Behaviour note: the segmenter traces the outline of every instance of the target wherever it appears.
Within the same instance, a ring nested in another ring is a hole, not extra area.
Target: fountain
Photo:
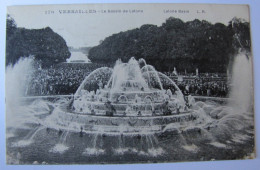
[[[62,129],[70,127],[69,130],[77,132],[81,130],[88,133],[97,133],[101,132],[107,134],[136,134],[159,133],[163,131],[167,124],[178,122],[187,121],[194,119],[188,108],[190,102],[184,100],[184,96],[176,84],[167,76],[155,70],[153,66],[149,65],[142,59],[138,61],[133,56],[127,63],[123,63],[119,59],[113,69],[106,67],[99,68],[87,76],[76,92],[71,102],[66,105],[62,105],[54,110],[53,114],[47,122],[56,121],[56,129]],[[141,67],[142,63],[145,66]]]
[[[160,162],[171,161],[225,159],[242,158],[247,154],[253,153],[254,141],[253,111],[249,101],[244,101],[240,98],[226,99],[226,103],[215,101],[194,100],[193,96],[184,96],[176,84],[169,77],[155,70],[153,66],[149,65],[142,59],[138,60],[131,58],[126,64],[118,60],[113,68],[103,67],[95,70],[87,76],[73,96],[48,96],[44,98],[44,96],[16,98],[18,102],[13,103],[12,88],[8,88],[7,106],[13,105],[7,109],[7,155],[9,164],[25,163],[29,164],[34,163],[107,163]],[[249,79],[250,61],[248,61],[247,71],[242,74],[237,71],[234,66],[233,83],[239,80]],[[250,78],[248,81],[241,81],[241,86],[249,90],[248,98],[252,98],[252,82]],[[241,87],[236,85],[232,90],[232,94],[239,94]],[[245,61],[244,55],[238,55],[238,61]],[[17,66],[26,65],[32,61],[26,60]],[[7,73],[9,79],[15,82],[20,79],[13,78]],[[16,71],[16,66],[11,71],[21,74],[21,70]],[[240,150],[242,145],[246,148],[243,152]],[[230,152],[231,157],[227,157],[226,151]],[[17,83],[9,83],[15,87]],[[35,150],[39,151],[35,158]],[[238,65],[244,62],[234,62]],[[205,156],[205,149],[209,153]]]

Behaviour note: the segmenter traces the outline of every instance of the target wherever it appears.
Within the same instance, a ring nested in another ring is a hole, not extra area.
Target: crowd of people
[[[67,63],[63,63],[53,67],[47,68],[39,68],[34,71],[33,77],[30,81],[28,87],[26,91],[26,95],[29,96],[55,95],[67,95],[74,94],[86,76],[96,69],[101,67],[105,65],[90,63],[75,63],[71,64]],[[215,73],[211,74],[205,73],[197,75],[193,74],[188,74],[177,76],[169,72],[163,74],[165,74],[175,81],[177,85],[183,93],[185,95],[209,96],[216,97],[227,97],[229,91],[229,87],[228,83],[227,78],[224,74],[219,74]]]
[[[197,96],[203,96],[220,97],[227,97],[229,90],[229,88],[226,82],[227,81],[217,80],[214,81],[210,80],[211,81],[203,80],[185,80],[187,81],[179,82],[177,84],[178,86],[183,93],[183,94],[187,95],[189,94]]]
[[[30,82],[26,91],[26,95],[32,96],[51,95],[65,95],[74,94],[86,76],[88,75],[94,70],[102,66],[100,64],[96,64],[88,63],[90,64],[82,63],[75,63],[71,64],[65,63],[63,63],[56,66],[45,69],[39,68],[34,71],[33,76],[33,77]]]
[[[189,94],[197,96],[201,96],[222,97],[228,97],[228,95],[230,87],[228,78],[226,74],[224,73],[201,73],[196,75],[196,73],[185,73],[178,75],[174,74],[171,72],[166,72],[165,74],[175,81],[178,86],[183,93],[184,94]]]

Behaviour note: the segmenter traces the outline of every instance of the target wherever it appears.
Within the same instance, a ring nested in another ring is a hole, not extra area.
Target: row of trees
[[[250,34],[249,23],[243,21],[239,19],[235,18],[226,25],[220,23],[212,24],[206,21],[195,20],[188,22],[184,22],[179,19],[170,17],[162,26],[150,25],[144,25],[139,28],[118,33],[108,37],[97,46],[90,49],[88,57],[92,62],[103,63],[114,63],[119,57],[124,62],[128,61],[130,57],[143,58],[150,64],[154,65],[159,71],[169,71],[173,70],[173,67],[177,67],[179,71],[184,71],[185,68],[188,71],[193,71],[197,68],[199,68],[201,72],[225,72],[230,61],[239,48],[250,50]]]
[[[187,22],[171,17],[160,26],[146,24],[138,28],[114,34],[104,39],[99,45],[92,48],[86,47],[79,49],[88,55],[89,59],[94,63],[108,64],[111,65],[119,58],[124,62],[128,61],[133,55],[136,59],[143,58],[150,64],[155,66],[157,70],[164,71],[172,71],[173,67],[177,67],[178,71],[184,71],[185,69],[189,72],[193,72],[197,67],[202,72],[225,72],[229,62],[240,48],[250,51],[251,46],[250,41],[250,32],[249,23],[236,18],[230,21],[227,26],[220,23],[212,24],[206,21],[195,20]],[[8,15],[7,20],[6,53],[6,65],[17,63],[20,57],[32,55],[46,67],[57,63],[64,62],[70,57],[70,53],[65,41],[61,36],[56,33],[49,27],[41,29],[32,29],[18,28],[14,20]]]
[[[34,56],[36,60],[40,61],[43,67],[47,67],[54,64],[67,61],[65,60],[70,57],[70,53],[67,46],[65,40],[61,36],[54,32],[51,28],[47,27],[42,29],[32,29],[18,28],[14,20],[9,16],[7,18],[6,53],[6,65],[14,64],[18,61],[20,57],[27,57],[30,55]]]

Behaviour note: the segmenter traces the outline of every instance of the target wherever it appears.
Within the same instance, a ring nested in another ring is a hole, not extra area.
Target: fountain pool
[[[245,109],[237,109],[229,99],[217,99],[213,100],[189,97],[185,98],[175,83],[162,73],[158,72],[144,61],[131,58],[128,63],[117,62],[114,69],[105,67],[97,69],[86,77],[77,91],[73,96],[57,96],[37,97],[13,98],[11,94],[7,93],[7,124],[6,128],[7,148],[7,164],[66,164],[107,163],[138,163],[213,160],[234,159],[250,158],[254,157],[254,118],[252,104],[247,105]],[[12,75],[22,74],[23,62],[28,66],[28,59],[19,63],[10,71],[16,74],[7,74],[10,80],[17,81]],[[241,83],[250,83],[250,81],[241,81]]]
[[[113,69],[106,67],[99,68],[88,75],[80,86],[70,102],[55,109],[44,125],[48,127],[54,124],[56,125],[50,128],[62,129],[65,128],[70,131],[92,133],[119,134],[136,134],[159,133],[164,131],[168,124],[180,122],[186,122],[197,118],[189,109],[194,101],[193,97],[187,97],[186,102],[182,93],[174,81],[165,75],[155,70],[153,66],[149,65],[142,59],[138,61],[133,57],[126,63],[122,63],[119,59],[116,63]]]

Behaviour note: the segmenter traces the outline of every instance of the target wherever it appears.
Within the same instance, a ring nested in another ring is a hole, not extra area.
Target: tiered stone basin
[[[111,117],[106,116],[101,114],[95,115],[81,113],[75,112],[71,110],[69,105],[63,106],[56,109],[53,113],[55,113],[54,117],[55,117],[56,126],[57,130],[64,129],[71,131],[78,132],[94,133],[98,133],[106,135],[113,135],[118,134],[131,135],[142,134],[161,133],[167,130],[167,126],[176,124],[176,128],[180,128],[182,123],[190,121],[197,119],[189,111],[178,113],[180,114],[164,115],[155,115],[157,116],[145,115],[138,116],[134,115],[124,116],[118,114]]]
[[[165,98],[167,98],[168,103],[168,107],[171,107],[171,112],[176,113],[177,109],[183,109],[178,100],[176,96],[170,96],[166,94],[165,95],[166,91],[153,89],[149,91],[135,91],[127,92],[121,91],[111,93],[110,91],[106,90],[100,90],[97,95],[93,94],[89,94],[83,95],[78,98],[75,98],[73,104],[74,110],[82,114],[86,114],[105,115],[106,107],[105,103],[109,101],[111,102],[116,111],[113,115],[128,115],[137,116],[138,110],[140,115],[163,115],[163,108],[162,108],[166,101]]]
[[[166,130],[164,129],[168,124],[193,120],[194,118],[189,112],[185,101],[183,95],[177,85],[170,79],[166,76],[156,71],[153,66],[147,65],[145,61],[142,59],[138,61],[133,58],[131,58],[128,63],[123,63],[119,60],[113,69],[105,67],[95,70],[88,76],[85,79],[75,94],[70,104],[61,107],[55,111],[57,120],[61,127],[71,126],[69,129],[73,129],[77,131],[84,131],[90,133],[107,133],[105,134],[124,133],[128,134],[137,133],[155,133]],[[174,87],[172,88],[164,89],[163,87]],[[163,84],[162,82],[167,82],[167,84]],[[140,64],[144,64],[143,68]]]

